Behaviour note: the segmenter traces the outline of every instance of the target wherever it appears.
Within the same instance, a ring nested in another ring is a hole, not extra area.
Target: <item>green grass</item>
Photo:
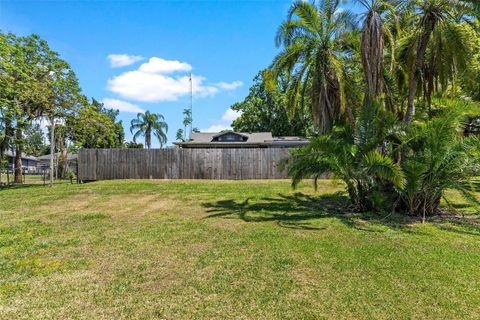
[[[155,319],[316,319],[320,318],[343,319],[355,318],[362,319],[480,319],[480,229],[477,218],[470,216],[432,219],[425,224],[393,215],[348,213],[347,202],[340,185],[325,180],[316,194],[307,183],[292,192],[288,181],[107,181],[80,185],[60,184],[51,188],[40,186],[0,188],[0,319],[99,319]],[[463,212],[473,211],[453,195],[455,207]]]

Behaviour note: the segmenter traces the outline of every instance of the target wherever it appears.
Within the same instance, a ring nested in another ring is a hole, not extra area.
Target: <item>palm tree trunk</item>
[[[150,149],[151,147],[151,131],[148,129],[147,128],[145,135],[145,142],[147,146],[147,149]]]
[[[437,19],[433,13],[427,13],[422,20],[423,29],[422,34],[418,42],[414,60],[414,63],[409,67],[408,76],[409,81],[408,90],[408,99],[407,110],[405,118],[405,121],[407,128],[410,126],[415,110],[414,100],[415,98],[418,82],[418,71],[423,69],[425,54],[429,41],[431,35],[436,25]]]
[[[375,100],[383,93],[383,79],[384,75],[383,68],[383,60],[384,40],[381,20],[379,15],[374,11],[369,11],[367,18],[365,21],[361,39],[361,54],[362,62],[367,88],[365,96],[366,100]]]

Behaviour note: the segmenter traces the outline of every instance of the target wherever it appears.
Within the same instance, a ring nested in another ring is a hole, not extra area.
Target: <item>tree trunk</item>
[[[22,152],[23,146],[21,140],[22,142],[22,130],[19,128],[17,128],[16,131],[15,155],[15,166],[14,179],[14,183],[18,184],[22,184],[23,180],[22,179]]]
[[[367,88],[365,96],[365,100],[375,100],[383,93],[383,85],[384,69],[383,62],[384,40],[381,19],[379,15],[374,11],[369,11],[366,19],[364,25],[361,38],[361,54],[362,62]]]
[[[408,90],[408,99],[407,110],[405,118],[405,121],[407,128],[410,126],[415,110],[414,100],[415,98],[418,82],[418,74],[417,72],[423,69],[425,54],[431,34],[436,26],[437,19],[433,13],[428,12],[423,18],[422,21],[423,30],[420,38],[417,44],[417,47],[414,59],[414,63],[409,67],[408,76],[409,81]]]

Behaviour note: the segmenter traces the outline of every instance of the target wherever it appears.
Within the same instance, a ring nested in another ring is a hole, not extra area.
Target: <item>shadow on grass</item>
[[[433,218],[432,220],[437,226],[441,230],[469,235],[480,236],[480,220],[477,215],[468,215],[467,217],[459,215],[441,215]]]
[[[414,221],[404,216],[375,213],[370,212],[360,213],[352,212],[349,207],[350,203],[348,197],[342,192],[332,194],[314,195],[314,196],[301,193],[296,193],[292,195],[288,195],[278,194],[278,197],[263,198],[257,201],[253,201],[251,197],[243,201],[229,200],[223,200],[212,203],[204,203],[203,205],[209,214],[206,218],[228,218],[240,219],[246,222],[266,222],[270,221],[275,222],[281,227],[305,230],[320,230],[326,228],[312,225],[313,220],[328,218],[336,218],[344,224],[350,227],[360,230],[370,232],[382,232],[386,231],[386,227],[391,228],[400,228],[409,232],[409,224]]]
[[[246,222],[274,222],[281,227],[304,230],[321,230],[327,228],[318,226],[313,222],[326,218],[334,218],[350,228],[367,232],[384,232],[391,229],[418,235],[428,234],[421,229],[412,227],[416,223],[420,223],[420,219],[416,217],[410,217],[402,214],[366,212],[361,213],[352,211],[348,197],[342,192],[332,194],[314,195],[308,195],[301,193],[296,193],[292,195],[286,195],[280,194],[276,197],[257,199],[248,198],[242,201],[232,199],[206,203],[203,204],[209,214],[205,218],[241,219]],[[427,221],[433,224],[439,229],[450,232],[473,235],[480,235],[480,220],[476,217],[464,218],[457,215],[453,216],[439,216],[431,218]]]
[[[15,190],[22,189],[39,188],[41,187],[42,188],[48,187],[48,185],[46,186],[38,184],[11,184],[9,185],[0,185],[0,191],[5,190]]]

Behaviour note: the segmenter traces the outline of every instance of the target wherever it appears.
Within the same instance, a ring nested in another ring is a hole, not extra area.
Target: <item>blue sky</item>
[[[129,123],[139,109],[163,114],[169,125],[169,145],[174,139],[176,130],[182,126],[182,110],[189,106],[188,74],[192,71],[194,80],[194,126],[204,130],[216,130],[228,127],[235,114],[228,110],[230,105],[245,98],[256,72],[268,66],[277,51],[274,44],[274,36],[277,28],[286,15],[290,1],[196,1],[192,2],[136,1],[0,1],[0,30],[21,35],[35,33],[47,40],[50,46],[72,65],[85,95],[104,101],[109,106],[121,108],[120,118],[124,124],[127,140],[131,139]]]

